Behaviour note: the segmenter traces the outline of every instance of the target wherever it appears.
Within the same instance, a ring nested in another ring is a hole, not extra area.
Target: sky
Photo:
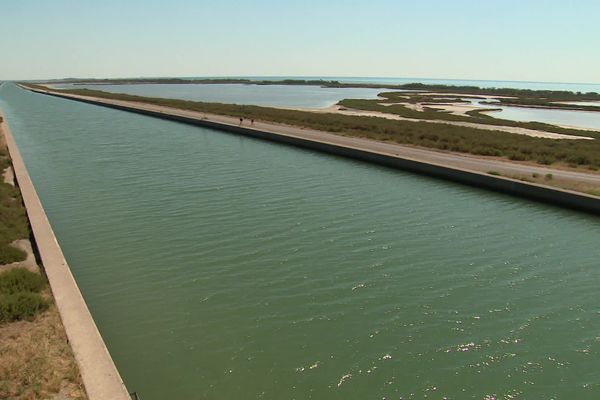
[[[600,0],[511,0],[493,1],[471,0],[322,0],[318,1],[254,0],[162,0],[0,0],[0,80],[39,79],[78,77],[91,78],[181,76],[300,76],[404,77],[600,83]]]

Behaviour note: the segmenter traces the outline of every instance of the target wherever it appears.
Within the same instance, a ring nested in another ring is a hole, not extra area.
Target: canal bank
[[[600,175],[557,170],[540,167],[533,167],[494,161],[488,161],[455,155],[411,148],[406,152],[406,146],[392,145],[364,139],[350,138],[333,134],[280,125],[263,123],[237,123],[234,118],[176,109],[135,102],[95,98],[22,87],[33,92],[146,115],[220,130],[300,147],[377,164],[461,183],[590,213],[600,214],[600,197],[529,182],[488,173],[500,170],[533,171],[533,174],[558,175],[562,174],[598,184],[600,180]],[[401,149],[405,150],[404,154],[400,154]]]
[[[431,398],[433,386],[439,398],[524,397],[594,398],[597,394],[598,332],[597,262],[600,220],[581,213],[344,158],[262,140],[33,93],[9,86],[0,89],[0,103],[60,245],[123,379],[146,400],[183,399],[285,398],[362,400],[366,398]]]
[[[12,162],[13,171],[21,193],[39,256],[50,285],[66,334],[79,368],[87,395],[90,400],[130,400],[128,392],[119,374],[73,277],[37,194],[8,125],[4,119],[0,119],[0,130],[4,133]]]

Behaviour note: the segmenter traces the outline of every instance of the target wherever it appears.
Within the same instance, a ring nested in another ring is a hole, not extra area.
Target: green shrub
[[[540,156],[540,157],[536,159],[536,162],[540,164],[546,165],[550,165],[557,161],[556,160],[554,157],[548,156]]]
[[[439,110],[425,107],[422,112],[411,109],[399,104],[389,106],[381,105],[385,103],[406,103],[405,95],[408,93],[396,92],[386,92],[378,94],[386,100],[345,99],[338,103],[346,108],[373,111],[396,114],[402,117],[420,120],[438,120],[472,122],[489,125],[518,127],[548,132],[552,132],[569,135],[577,135],[599,138],[598,132],[566,128],[539,122],[528,122],[509,120],[493,117],[480,113],[486,110],[476,110],[466,113],[467,116],[441,112]],[[409,96],[415,96],[413,93]]]
[[[525,155],[521,153],[509,153],[508,157],[510,160],[517,161],[523,161],[527,159]]]
[[[25,252],[19,249],[12,246],[6,244],[1,246],[0,247],[0,265],[9,264],[11,263],[25,260],[27,256]]]
[[[590,164],[590,159],[584,155],[576,155],[571,157],[570,157],[566,160],[570,163],[577,165],[586,165]]]
[[[24,260],[27,254],[9,244],[16,240],[29,237],[29,230],[25,208],[23,206],[19,190],[11,185],[4,183],[0,183],[0,265]],[[4,169],[8,165],[6,157],[0,165],[0,169]]]
[[[43,298],[40,294],[28,292],[20,292],[18,293],[4,295],[0,295],[0,323],[9,322],[31,318],[38,313],[46,310],[49,306],[49,302]]]
[[[9,295],[21,292],[39,292],[45,288],[45,282],[43,277],[24,268],[17,268],[1,273],[0,274],[0,295]]]

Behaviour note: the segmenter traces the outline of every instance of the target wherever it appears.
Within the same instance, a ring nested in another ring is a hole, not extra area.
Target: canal
[[[600,281],[600,220],[596,217],[438,180],[277,144],[27,92],[9,83],[0,86],[0,108],[8,121],[61,246],[108,347],[129,389],[138,391],[144,400],[181,399],[425,399],[541,398],[594,399],[600,395],[600,300],[597,289]]]

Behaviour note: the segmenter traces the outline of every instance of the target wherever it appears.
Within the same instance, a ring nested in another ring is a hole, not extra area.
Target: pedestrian
[[[241,126],[243,122],[243,118],[241,117],[239,118],[240,122],[240,124]]]
[[[251,125],[254,125],[254,119],[251,119]]]

